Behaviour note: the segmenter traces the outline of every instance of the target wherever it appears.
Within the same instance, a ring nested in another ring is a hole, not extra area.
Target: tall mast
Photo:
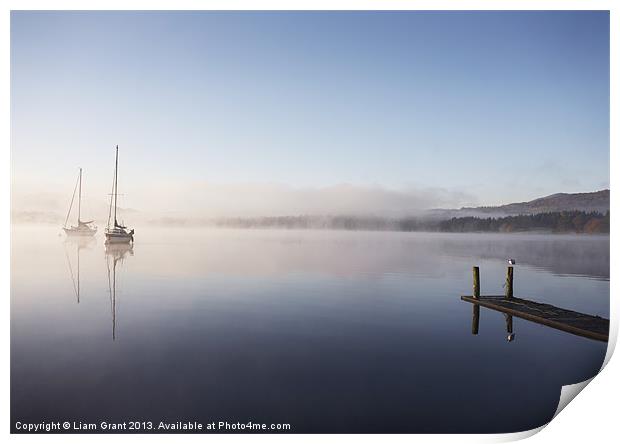
[[[115,174],[114,193],[114,224],[115,228],[118,225],[117,220],[117,188],[118,166],[118,144],[116,147]]]
[[[77,187],[78,187],[79,177],[77,182],[76,180],[76,182],[72,196],[69,209],[64,223],[64,227],[68,226],[67,225],[68,220],[70,216],[70,214],[74,200]]]
[[[80,222],[81,210],[81,199],[82,179],[82,168],[80,168],[79,171],[79,186],[78,205],[78,226]]]

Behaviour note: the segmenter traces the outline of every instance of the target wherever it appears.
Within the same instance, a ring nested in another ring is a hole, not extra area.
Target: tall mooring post
[[[480,282],[479,267],[474,265],[472,272],[473,272],[473,298],[479,299],[480,295]],[[473,305],[472,328],[472,334],[477,336],[479,329],[480,307],[476,304]]]
[[[472,294],[475,299],[479,299],[480,295],[480,281],[479,268],[478,266],[474,266],[472,272],[473,270],[473,294]]]
[[[506,281],[505,286],[505,299],[512,299],[513,297],[513,272],[514,268],[510,265],[507,269]]]

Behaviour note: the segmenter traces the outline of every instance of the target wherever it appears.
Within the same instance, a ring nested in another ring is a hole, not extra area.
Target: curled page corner
[[[516,441],[528,438],[536,434],[542,430],[572,401],[594,378],[595,376],[579,383],[562,386],[558,405],[552,419],[548,422],[536,428],[520,432],[501,435],[499,442]]]
[[[511,433],[500,435],[499,434],[498,439],[494,442],[510,442],[519,441],[530,437],[536,434],[546,427],[548,423],[541,426],[528,430],[520,432]]]
[[[615,318],[612,318],[610,325],[610,331],[608,345],[604,361],[598,374],[584,381],[574,384],[562,386],[559,402],[555,413],[552,420],[588,385],[605,367],[611,358],[615,349],[617,340],[618,324]]]
[[[617,340],[618,332],[618,323],[615,316],[611,316],[608,345],[604,361],[601,367],[601,371],[607,364],[611,358],[615,350]]]
[[[548,423],[536,428],[520,432],[499,435],[496,442],[503,442],[516,441],[528,438],[536,434],[542,430],[574,399],[605,367],[611,358],[615,349],[617,334],[617,324],[612,323],[611,329],[614,334],[610,334],[609,342],[605,358],[600,370],[597,374],[588,379],[578,383],[562,386],[558,405],[552,419]]]
[[[562,386],[559,402],[556,411],[553,416],[552,421],[578,394],[597,376],[593,376],[593,377],[581,382],[573,384],[567,385]]]

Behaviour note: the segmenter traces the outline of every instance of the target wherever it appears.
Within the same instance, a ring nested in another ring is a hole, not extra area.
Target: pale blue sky
[[[194,183],[276,183],[296,187],[325,187],[342,183],[399,190],[440,189],[467,196],[462,203],[492,204],[527,199],[561,191],[591,191],[609,186],[609,19],[608,12],[406,12],[245,13],[223,12],[13,12],[11,20],[11,83],[13,180],[15,188],[67,191],[79,166],[87,170],[92,193],[104,195],[111,179],[115,144],[121,147],[121,183],[127,192],[169,182],[179,189]]]

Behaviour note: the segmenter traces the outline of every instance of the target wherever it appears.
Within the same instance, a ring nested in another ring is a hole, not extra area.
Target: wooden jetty
[[[507,317],[507,326],[510,320],[509,333],[512,333],[512,316],[513,316],[593,340],[608,341],[609,333],[609,320],[600,317],[581,313],[525,299],[513,297],[513,267],[508,267],[505,289],[505,294],[501,296],[480,296],[480,279],[478,267],[473,267],[473,296],[461,296],[462,300],[474,304],[474,312],[472,328],[472,334],[478,334],[479,312],[479,307],[484,307],[504,313]]]

